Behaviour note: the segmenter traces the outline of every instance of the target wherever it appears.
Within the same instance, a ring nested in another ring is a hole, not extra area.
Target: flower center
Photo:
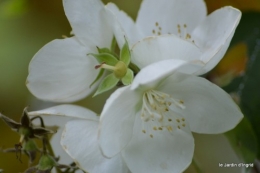
[[[184,25],[178,24],[177,27],[177,35],[181,38],[186,40],[194,44],[195,44],[194,38],[193,40],[191,36],[187,31],[187,26],[188,28],[187,24],[182,24]],[[168,32],[163,29],[162,26],[160,26],[159,22],[155,22],[154,28],[152,30],[152,35],[161,36],[159,35],[166,34],[172,34],[172,31],[170,31]]]
[[[143,104],[141,113],[142,127],[142,132],[146,134],[150,134],[150,137],[153,138],[153,131],[161,131],[166,130],[170,132],[172,132],[175,130],[179,130],[185,127],[186,125],[185,118],[177,112],[181,110],[185,109],[184,103],[182,100],[174,99],[169,95],[155,90],[149,90],[144,93],[143,98]]]
[[[181,25],[179,24],[177,25],[178,33],[179,37],[187,40],[188,41],[193,42],[191,43],[195,44],[195,42],[191,37],[191,36],[187,31],[187,25],[185,24]]]
[[[106,69],[112,71],[113,71],[115,76],[120,79],[124,77],[125,76],[127,71],[127,67],[124,62],[120,61],[119,60],[115,66],[108,65],[104,63],[103,63],[94,67],[97,69],[100,68]]]

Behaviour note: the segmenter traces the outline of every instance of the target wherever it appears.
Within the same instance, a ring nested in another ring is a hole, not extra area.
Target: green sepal
[[[132,83],[134,76],[133,71],[132,70],[128,68],[127,71],[126,75],[121,79],[122,83],[125,85],[130,85]]]
[[[245,163],[253,163],[257,156],[258,150],[257,145],[258,147],[257,140],[257,139],[249,121],[248,121],[246,117],[244,117],[242,121],[232,130],[225,133],[226,136],[231,144],[231,145],[238,155],[242,158]]]
[[[114,66],[116,65],[118,61],[116,57],[114,55],[107,53],[94,54],[91,53],[87,55],[91,55],[95,57],[99,63],[104,63],[108,65]]]
[[[93,84],[94,85],[103,75],[104,71],[104,69],[100,69],[99,73],[95,79],[91,84],[89,87],[91,88]]]
[[[101,48],[97,47],[99,54],[103,53],[107,53],[112,55],[116,57],[118,59],[119,59],[117,54],[116,54],[113,52],[108,48]]]
[[[128,43],[126,39],[125,38],[125,43],[122,48],[120,54],[120,60],[124,62],[126,65],[127,66],[128,66],[131,60],[131,56]]]
[[[39,162],[38,166],[37,164],[37,169],[42,171],[46,170],[50,170],[54,167],[58,165],[52,156],[51,156],[47,154],[43,154],[40,159]]]
[[[119,80],[118,77],[117,79],[113,73],[111,74],[110,74],[103,79],[98,88],[93,97],[109,90],[115,87],[117,84]]]

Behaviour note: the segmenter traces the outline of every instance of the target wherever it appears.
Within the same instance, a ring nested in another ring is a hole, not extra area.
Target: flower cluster
[[[143,0],[136,22],[114,4],[110,3],[104,6],[100,0],[63,0],[65,13],[71,25],[73,34],[70,38],[54,40],[43,47],[33,58],[29,67],[29,73],[26,84],[31,93],[38,98],[43,100],[62,103],[77,101],[93,94],[93,91],[97,90],[94,96],[114,88],[115,90],[106,101],[100,117],[95,113],[85,108],[73,105],[66,104],[28,113],[30,117],[40,115],[47,121],[51,118],[55,118],[54,122],[64,130],[59,132],[60,142],[64,150],[74,161],[79,168],[90,173],[141,173],[145,172],[156,173],[179,173],[185,171],[192,161],[195,146],[192,132],[206,134],[219,134],[227,131],[235,127],[243,117],[239,108],[225,91],[198,75],[207,73],[221,60],[229,45],[241,16],[241,12],[231,7],[224,7],[208,15],[203,0]],[[116,46],[121,50],[119,56]]]

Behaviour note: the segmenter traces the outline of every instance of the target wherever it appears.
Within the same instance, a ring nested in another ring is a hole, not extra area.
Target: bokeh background
[[[30,105],[30,110],[35,110],[54,105],[53,103],[45,102],[38,100],[30,94],[25,85],[25,81],[28,74],[28,66],[31,59],[38,50],[44,45],[54,39],[61,39],[63,35],[69,35],[71,29],[63,10],[62,0],[0,0],[0,111],[5,115],[17,121],[21,115],[24,107]],[[258,144],[260,133],[260,48],[260,0],[206,0],[209,13],[223,6],[231,5],[242,10],[243,14],[242,20],[236,32],[231,44],[230,48],[222,62],[210,73],[204,76],[222,87],[229,92],[240,106],[246,117],[245,121],[240,124],[238,128],[226,134],[240,155],[248,161],[254,159],[258,153]],[[6,173],[11,173],[22,172],[28,168],[28,162],[26,156],[22,156],[23,164],[18,161],[14,153],[4,153],[0,152],[0,170],[4,169]],[[0,120],[0,149],[12,148],[19,138],[18,134],[12,131]],[[141,2],[141,0],[111,0],[135,19]],[[91,100],[88,98],[76,103],[90,108],[99,114],[104,103],[99,96]],[[107,4],[108,0],[102,1]],[[111,93],[106,93],[106,97]]]

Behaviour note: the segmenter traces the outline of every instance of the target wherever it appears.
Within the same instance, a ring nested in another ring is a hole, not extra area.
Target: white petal
[[[133,46],[131,53],[132,53],[132,61],[140,68],[142,68],[148,65],[161,60],[170,59],[179,59],[187,61],[200,60],[202,53],[195,45],[174,35],[166,35],[168,36],[153,37],[149,37],[142,40]]]
[[[132,139],[125,149],[122,152],[123,157],[127,165],[132,172],[139,173],[161,173],[159,172],[168,173],[180,173],[188,167],[191,162],[193,156],[194,148],[194,141],[193,137],[190,132],[186,132],[182,130],[175,130],[170,133],[165,129],[161,131],[157,130],[157,131],[152,130],[149,132],[143,133],[142,130],[141,121],[140,117],[137,117],[135,122],[134,131],[134,135]],[[149,123],[148,121],[143,123]],[[154,137],[150,137],[151,134]]]
[[[98,63],[93,57],[89,57],[85,54],[92,52],[92,51],[80,45],[78,41],[74,38],[67,38],[69,39],[55,40],[44,46],[43,48],[38,51],[31,61],[29,67],[29,74],[27,80],[27,86],[31,93],[38,98],[44,100],[58,102],[69,102],[78,100],[83,98],[88,95],[96,88],[97,84],[90,88],[90,84],[94,81],[99,71],[94,68]]]
[[[107,9],[111,11],[114,15],[115,19],[117,20],[115,24],[116,25],[120,25],[115,27],[119,27],[114,31],[114,34],[120,47],[122,47],[124,45],[125,41],[125,35],[128,40],[128,44],[129,44],[131,48],[131,44],[132,45],[142,38],[140,33],[139,30],[137,30],[136,26],[132,18],[129,16],[123,11],[119,10],[117,6],[116,5],[112,3],[108,3],[106,6]]]
[[[155,0],[143,0],[136,22],[138,26],[142,30],[144,35],[147,36],[154,35],[153,30],[157,36],[159,32],[162,34],[178,34],[178,30],[177,26],[178,24],[182,26],[185,24],[187,25],[186,31],[190,33],[206,16],[206,8],[205,4],[203,0],[159,0],[161,1]],[[181,31],[184,32],[183,28]]]
[[[92,120],[98,120],[98,118],[94,112],[90,110],[80,106],[74,105],[64,104],[62,105],[54,106],[52,107],[37,111],[32,111],[27,114],[30,116],[56,116],[72,118],[78,118]]]
[[[73,32],[80,41],[85,45],[95,48],[95,46],[101,47],[110,47],[112,40],[113,36],[112,25],[110,25],[111,19],[106,17],[108,17],[104,8],[103,3],[99,0],[77,0],[77,3],[73,0],[63,0],[63,4],[66,15],[72,27]]]
[[[142,95],[134,91],[130,91],[130,85],[119,89],[114,92],[107,101],[101,114],[100,122],[101,120],[99,139],[100,137],[100,146],[102,151],[104,155],[108,157],[112,157],[119,153],[128,143],[132,136],[133,129],[135,116],[138,103],[141,99]]]
[[[175,74],[166,79],[162,85],[157,89],[159,90],[172,95],[176,99],[181,99],[184,103],[185,109],[182,110],[182,114],[186,117],[192,132],[212,134],[222,133],[232,129],[239,123],[243,116],[239,108],[228,94],[219,87],[203,78],[194,76],[189,76],[182,74]],[[175,82],[177,77],[178,81],[179,82]],[[181,78],[184,78],[184,80],[180,81]]]
[[[96,121],[98,121],[98,118],[95,113],[89,110],[79,106],[71,105],[58,105],[60,106],[56,106],[49,108],[37,111],[29,112],[29,116],[40,116],[43,118],[45,126],[47,127],[52,126],[58,127],[58,131],[52,136],[51,141],[50,141],[54,151],[55,155],[60,157],[59,163],[64,164],[68,164],[72,163],[72,159],[71,158],[62,148],[60,144],[61,135],[66,123],[72,120],[77,118],[88,119]],[[40,125],[39,119],[33,121],[34,124],[38,124]]]
[[[127,173],[128,169],[122,159],[120,154],[110,159],[105,158],[101,153],[98,143],[98,121],[79,120],[75,120],[67,123],[63,132],[61,140],[61,144],[66,152],[71,156],[76,164],[82,169],[88,172],[93,173]]]
[[[243,163],[243,161],[239,159],[234,150],[227,139],[224,135],[210,135],[194,134],[195,142],[195,146],[194,159],[201,171],[207,173],[240,173],[244,173],[245,171],[245,167],[224,167],[225,163],[229,164],[236,163],[234,164]],[[194,173],[192,166],[187,170],[183,173]],[[219,164],[223,164],[223,167],[219,166]]]
[[[161,81],[166,78],[172,74],[177,70],[183,72],[190,74],[196,71],[200,68],[201,68],[200,64],[196,64],[188,63],[185,61],[178,59],[170,59],[166,60],[163,60],[149,65],[141,70],[134,79],[130,89],[134,90],[138,88],[144,90],[148,89],[153,88],[160,84]]]
[[[207,72],[214,68],[217,63],[221,60],[225,53],[227,49],[234,34],[236,28],[240,20],[241,16],[241,12],[235,8],[229,7],[225,7],[215,11],[211,14],[192,32],[192,36],[195,41],[195,44],[199,46],[204,53],[201,60],[207,64],[202,71],[196,74],[202,74]]]

